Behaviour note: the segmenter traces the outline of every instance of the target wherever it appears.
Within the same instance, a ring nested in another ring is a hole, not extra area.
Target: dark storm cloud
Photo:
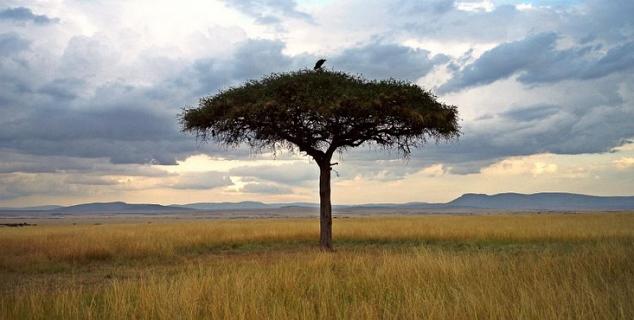
[[[43,157],[15,153],[5,149],[4,150],[0,149],[1,158],[0,165],[0,174],[5,173],[21,172],[22,173],[48,173],[61,172],[71,170],[90,170],[96,168],[95,163],[87,159],[81,159],[69,157],[57,157],[53,156]]]
[[[262,40],[248,40],[241,45],[229,59],[202,59],[195,62],[191,68],[190,73],[184,74],[182,78],[187,79],[195,79],[197,82],[197,94],[207,94],[214,93],[219,89],[238,84],[245,80],[255,78],[274,72],[288,71],[293,69],[294,61],[291,57],[284,55],[282,51],[285,45],[282,41]],[[188,80],[182,80],[185,84]]]
[[[194,92],[199,95],[212,94],[218,90],[239,84],[247,79],[254,79],[273,72],[281,72],[306,68],[311,68],[320,56],[302,55],[291,57],[282,53],[285,45],[282,41],[268,40],[248,40],[243,43],[229,59],[202,59],[195,62],[188,70],[176,79],[168,81],[170,85],[194,88]],[[361,74],[365,77],[385,79],[391,77],[400,79],[415,80],[426,75],[435,66],[444,63],[449,59],[443,55],[432,56],[427,50],[415,49],[400,45],[373,42],[359,47],[345,50],[328,58],[327,67],[348,72]]]
[[[60,79],[56,79],[40,87],[39,92],[50,96],[60,102],[73,100],[79,96],[86,85],[85,81],[77,78],[62,78]]]
[[[440,92],[454,91],[469,87],[488,84],[500,79],[509,77],[519,70],[537,62],[541,56],[549,57],[549,54],[542,54],[546,51],[551,51],[554,45],[557,36],[553,33],[549,33],[530,37],[520,41],[502,44],[482,54],[477,60],[460,71],[450,80],[439,88]]]
[[[65,183],[67,182],[58,176],[49,174],[0,174],[0,200],[4,200],[13,199],[25,196],[41,195],[54,196],[58,195],[87,194],[94,189],[90,186]]]
[[[64,183],[69,184],[79,185],[92,186],[111,186],[119,184],[116,180],[111,179],[104,177],[99,176],[79,175],[71,175],[64,178]]]
[[[82,98],[88,84],[77,78],[64,78],[62,74],[38,87],[34,84],[26,83],[28,90],[20,90],[22,78],[4,80],[17,85],[1,87],[3,97],[17,97],[1,113],[6,115],[0,122],[0,147],[28,154],[43,156],[63,156],[89,158],[104,158],[119,164],[148,163],[174,164],[176,160],[200,152],[228,158],[239,158],[248,155],[247,149],[225,150],[213,144],[198,144],[193,137],[180,133],[176,117],[180,106],[199,97],[268,73],[311,67],[317,57],[304,55],[291,58],[283,54],[284,45],[281,41],[249,40],[237,48],[233,56],[223,59],[203,59],[196,61],[177,76],[159,81],[150,87],[139,87],[122,83],[111,83],[97,87],[92,97]],[[563,105],[554,105],[515,109],[501,114],[493,114],[469,124],[465,124],[463,136],[457,144],[436,146],[432,143],[421,150],[424,160],[388,166],[390,172],[375,174],[381,179],[397,179],[420,168],[437,163],[447,163],[455,167],[455,172],[471,172],[480,166],[505,156],[531,154],[537,152],[575,153],[602,152],[619,145],[624,139],[634,135],[625,120],[632,117],[618,92],[605,93],[605,101],[592,101],[592,105],[574,108]],[[363,73],[367,77],[393,77],[401,79],[415,79],[424,76],[437,64],[444,63],[445,56],[430,56],[428,52],[391,44],[370,43],[360,48],[345,50],[329,59],[331,68]],[[298,170],[300,174],[286,175],[294,170],[272,167],[256,171],[246,168],[237,169],[231,174],[294,185],[314,178],[308,171]],[[383,153],[361,148],[344,154],[344,160],[383,159],[399,158],[397,154]],[[625,46],[610,49],[603,57],[596,59],[607,70],[614,70],[607,61],[616,61],[619,66],[627,58]],[[521,44],[527,47],[507,54],[516,55],[535,46],[541,48],[550,46],[556,37],[552,34],[540,34]],[[498,74],[510,74],[530,64],[528,58],[519,63],[499,61],[495,69]],[[612,123],[613,130],[604,130],[605,121]],[[26,102],[30,108],[19,107]],[[343,177],[350,176],[342,171]]]
[[[13,140],[29,138],[47,140],[64,140],[78,138],[90,140],[102,138],[110,140],[123,141],[130,141],[150,139],[152,137],[165,137],[174,131],[175,125],[173,119],[151,110],[122,106],[112,109],[82,109],[74,110],[42,109],[38,110],[37,115],[24,122],[11,124],[0,129],[2,133],[1,140]]]
[[[113,163],[144,163],[175,164],[177,159],[198,151],[199,147],[193,139],[179,132],[177,118],[182,96],[176,93],[169,99],[153,96],[148,87],[129,84],[124,80],[102,81],[99,76],[106,70],[116,66],[117,55],[109,44],[98,38],[74,37],[69,43],[58,63],[47,69],[36,61],[8,56],[0,57],[0,148],[28,154],[46,156],[50,155],[89,158],[107,158]],[[162,88],[160,82],[153,85],[152,90],[169,92],[169,88]],[[30,51],[28,57],[37,56]]]
[[[452,173],[469,173],[478,172],[481,167],[508,156],[522,156],[543,153],[568,154],[602,153],[627,143],[627,139],[634,136],[634,128],[631,124],[634,114],[634,110],[626,104],[614,105],[585,106],[577,109],[566,106],[541,105],[515,109],[468,123],[463,129],[463,135],[457,143],[446,145],[433,145],[426,149],[425,157],[430,160],[446,163],[453,167]]]
[[[178,132],[176,117],[174,113],[154,109],[140,101],[131,101],[120,100],[114,105],[103,104],[99,99],[81,103],[75,107],[60,108],[56,103],[67,104],[69,97],[55,93],[45,105],[38,105],[26,110],[21,110],[19,115],[5,119],[0,127],[0,147],[37,155],[51,155],[96,158],[107,157],[114,163],[149,163],[174,164],[178,155],[195,150],[195,143]]]
[[[6,57],[0,59],[0,103],[0,148],[42,156],[52,155],[91,158],[108,158],[111,162],[120,164],[141,163],[175,164],[177,159],[199,152],[221,154],[225,157],[248,155],[247,149],[223,150],[212,144],[198,144],[193,137],[180,133],[176,115],[188,101],[194,101],[199,97],[264,74],[294,69],[294,60],[282,54],[283,44],[278,41],[252,40],[242,44],[231,58],[220,60],[200,59],[173,78],[164,79],[149,87],[141,87],[117,81],[108,82],[93,89],[86,79],[95,78],[110,61],[116,61],[116,55],[107,52],[109,47],[93,39],[82,37],[71,41],[52,80],[43,82],[38,75],[38,70],[28,61],[18,64]]]
[[[60,22],[58,18],[51,18],[45,15],[41,15],[35,14],[29,8],[21,7],[14,8],[8,8],[0,10],[0,20],[6,20],[20,22],[32,22],[36,24],[47,24]]]
[[[631,14],[634,10],[634,2],[627,0],[604,1],[598,0],[576,1],[572,4],[566,2],[558,3],[533,3],[532,9],[520,10],[514,5],[496,5],[492,10],[466,11],[460,10],[454,5],[459,1],[441,0],[427,1],[403,0],[387,7],[389,13],[399,18],[391,24],[392,32],[406,33],[415,38],[454,42],[485,43],[514,41],[523,38],[528,34],[536,34],[557,31],[579,42],[586,42],[599,40],[611,43],[631,40],[632,30]]]
[[[500,112],[487,114],[462,124],[462,135],[458,140],[451,143],[436,144],[432,142],[414,151],[406,167],[422,168],[437,163],[442,163],[451,168],[451,172],[460,174],[477,173],[483,167],[510,156],[524,156],[540,153],[573,154],[604,153],[624,144],[634,135],[634,126],[630,123],[634,116],[634,108],[630,107],[633,102],[622,95],[632,90],[633,76],[624,74],[610,76],[592,82],[576,85],[569,100],[561,100],[556,104],[544,104],[515,106]],[[345,153],[344,158],[352,163],[356,161],[370,161],[366,171],[378,177],[397,178],[412,171],[390,167],[393,163],[372,161],[398,158],[397,154],[371,150],[362,147]],[[570,91],[569,87],[558,86],[552,89],[558,91]],[[373,164],[377,168],[372,170]]]
[[[424,2],[407,0],[395,1],[390,7],[390,11],[391,10],[400,15],[411,15],[415,14],[417,15],[426,14],[441,15],[449,12],[453,10],[455,2],[454,0],[429,0]]]
[[[444,63],[449,60],[447,56],[443,55],[431,56],[429,51],[420,49],[416,49],[394,44],[387,44],[374,43],[360,47],[356,47],[345,50],[332,59],[332,62],[327,62],[336,68],[344,70],[349,72],[361,74],[365,77],[373,79],[383,79],[392,77],[405,80],[414,81],[428,73],[436,65]]]
[[[234,8],[245,14],[254,18],[257,23],[267,25],[282,23],[282,18],[291,18],[300,19],[313,24],[313,18],[308,14],[297,10],[297,3],[293,0],[230,0],[224,2],[228,6]]]
[[[152,87],[141,87],[116,81],[104,83],[93,89],[87,79],[98,76],[108,61],[117,61],[107,50],[97,50],[98,54],[87,54],[93,58],[70,59],[78,52],[90,53],[95,48],[109,48],[93,39],[72,39],[52,80],[43,82],[37,75],[38,71],[29,61],[17,65],[8,57],[0,58],[0,69],[4,71],[0,77],[0,94],[2,106],[0,110],[0,148],[42,156],[53,155],[92,158],[108,158],[113,163],[146,163],[175,164],[176,159],[200,152],[211,153],[227,157],[247,155],[247,150],[223,150],[212,144],[204,145],[198,144],[193,137],[180,133],[177,117],[181,107],[203,95],[215,93],[218,89],[272,72],[292,69],[293,60],[282,54],[283,43],[275,41],[253,40],[245,43],[235,51],[235,55],[224,60],[197,60],[179,76],[158,81]],[[24,77],[32,73],[34,77]]]
[[[4,149],[0,149],[0,174],[5,173],[40,173],[83,174],[123,176],[146,177],[166,177],[175,175],[150,165],[138,164],[119,165],[113,166],[109,160],[104,158],[84,158],[65,156],[40,156],[29,154],[17,153]]]
[[[511,5],[503,5],[497,6],[491,11],[463,11],[456,8],[455,1],[441,1],[433,1],[431,6],[427,6],[427,2],[413,1],[402,1],[397,5],[390,6],[390,12],[400,18],[394,22],[396,31],[409,33],[414,37],[426,39],[436,39],[441,41],[456,42],[485,43],[505,41],[530,32],[541,32],[552,30],[561,24],[562,16],[567,13],[558,14],[553,10],[536,10],[522,11]]]
[[[557,106],[551,105],[537,105],[514,109],[500,114],[501,117],[507,118],[511,120],[522,122],[530,121],[541,120],[545,119],[552,115],[556,114],[561,108]],[[488,117],[483,117],[484,120]]]
[[[546,33],[528,37],[522,40],[502,44],[484,53],[475,61],[456,73],[453,78],[439,88],[439,92],[449,92],[471,87],[485,85],[516,75],[519,82],[526,84],[535,84],[550,83],[565,80],[588,80],[603,77],[616,72],[626,72],[634,68],[634,41],[614,46],[602,55],[599,46],[576,46],[570,49],[560,50],[556,49],[557,33]],[[591,56],[601,54],[599,58],[591,58]]]
[[[580,78],[585,79],[591,79],[605,76],[613,72],[630,71],[634,66],[634,41],[632,41],[615,47],[609,50],[604,56],[594,63],[590,65],[579,73]]]
[[[27,40],[22,38],[18,35],[14,33],[0,33],[0,55],[5,56],[18,52],[28,49],[30,42]]]
[[[632,12],[634,12],[634,1],[626,0],[614,0],[610,1],[598,0],[589,0],[581,2],[581,10],[578,10],[577,14],[568,14],[562,22],[560,29],[563,33],[574,36],[579,39],[594,40],[601,40],[609,42],[632,41],[632,29],[634,26],[632,20]]]

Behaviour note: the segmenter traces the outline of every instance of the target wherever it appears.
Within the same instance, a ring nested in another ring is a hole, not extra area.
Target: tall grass
[[[340,219],[335,220],[335,254],[315,250],[318,222],[309,219],[184,222],[133,224],[40,226],[28,229],[0,229],[0,318],[13,319],[283,319],[365,319],[382,318],[417,319],[634,319],[634,215],[628,214],[439,216],[384,218]]]

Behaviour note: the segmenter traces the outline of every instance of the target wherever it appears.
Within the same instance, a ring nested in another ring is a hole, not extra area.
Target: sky
[[[250,200],[268,202],[318,201],[318,168],[309,158],[297,152],[253,152],[247,148],[225,148],[181,132],[177,117],[184,107],[196,106],[199,98],[268,74],[312,67],[318,58],[327,58],[326,67],[377,79],[394,78],[408,80],[434,92],[440,101],[458,106],[462,136],[454,143],[431,143],[414,151],[408,160],[370,145],[339,153],[333,179],[333,204],[424,201],[445,203],[465,193],[536,192],[569,192],[599,195],[634,195],[634,16],[634,0],[529,1],[371,0],[246,0],[224,1],[198,0],[0,0],[0,207],[118,201],[167,204]]]

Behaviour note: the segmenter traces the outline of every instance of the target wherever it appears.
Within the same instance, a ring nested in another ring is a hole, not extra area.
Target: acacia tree
[[[412,83],[392,79],[379,81],[372,81],[342,72],[318,69],[272,74],[258,80],[251,80],[238,87],[230,88],[212,96],[201,98],[197,108],[186,108],[180,116],[183,131],[196,133],[199,138],[230,146],[245,144],[258,151],[264,148],[297,148],[314,159],[320,170],[319,192],[320,196],[320,247],[332,251],[331,169],[333,164],[331,160],[335,151],[371,143],[385,148],[399,150],[405,158],[410,154],[412,148],[419,147],[431,138],[437,141],[457,138],[459,134],[457,107],[439,102],[433,94]]]

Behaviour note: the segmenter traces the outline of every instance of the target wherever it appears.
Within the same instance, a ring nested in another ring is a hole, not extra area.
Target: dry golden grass
[[[288,319],[362,319],[385,318],[412,319],[634,319],[634,214],[539,215],[435,216],[336,219],[334,225],[336,253],[321,253],[316,248],[318,222],[313,219],[209,221],[89,225],[55,225],[16,229],[0,228],[0,319]]]

